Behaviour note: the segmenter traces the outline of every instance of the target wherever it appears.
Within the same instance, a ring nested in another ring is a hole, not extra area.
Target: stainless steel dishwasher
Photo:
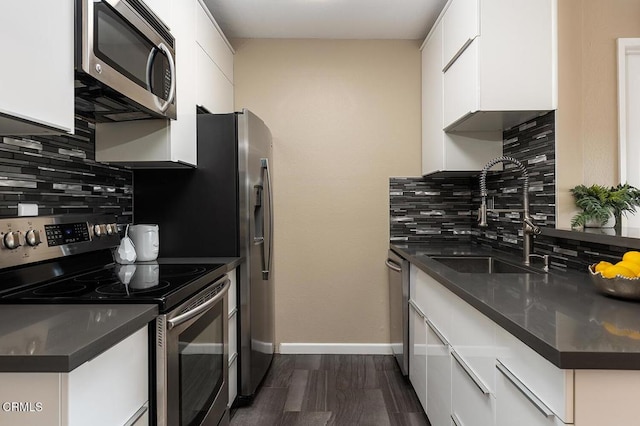
[[[403,375],[408,375],[408,357],[409,353],[408,346],[408,311],[409,289],[409,262],[404,259],[389,249],[387,261],[386,262],[389,274],[389,293],[390,315],[390,341],[392,350],[401,370]]]

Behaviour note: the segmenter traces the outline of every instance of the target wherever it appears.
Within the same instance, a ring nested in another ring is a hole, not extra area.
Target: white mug
[[[143,224],[139,225],[133,225],[129,227],[129,236],[134,244],[138,262],[153,261],[157,259],[159,250],[159,229],[158,225],[152,224]]]

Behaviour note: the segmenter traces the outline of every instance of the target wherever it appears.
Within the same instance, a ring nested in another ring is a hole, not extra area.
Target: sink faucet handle
[[[525,232],[530,233],[528,234],[538,235],[541,233],[541,229],[536,225],[535,225],[530,217],[526,216],[522,219],[525,224]]]

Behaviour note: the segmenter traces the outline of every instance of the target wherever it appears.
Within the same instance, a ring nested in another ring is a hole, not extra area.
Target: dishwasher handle
[[[386,266],[392,270],[398,272],[402,272],[401,266],[396,263],[392,260],[388,258],[385,262]]]

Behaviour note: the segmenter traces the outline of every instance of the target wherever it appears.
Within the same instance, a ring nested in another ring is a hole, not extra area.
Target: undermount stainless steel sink
[[[489,256],[435,256],[430,258],[435,260],[456,271],[462,273],[499,274],[526,274],[530,273],[539,274],[543,274],[543,271],[530,268],[499,259]]]

